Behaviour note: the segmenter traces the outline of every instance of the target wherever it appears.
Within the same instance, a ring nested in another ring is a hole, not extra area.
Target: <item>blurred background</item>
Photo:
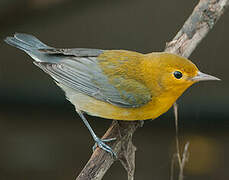
[[[16,32],[22,32],[32,34],[51,46],[60,47],[82,47],[108,49],[125,49],[146,53],[154,51],[163,51],[166,42],[171,40],[195,7],[197,1],[186,1],[182,0],[166,1],[130,0],[87,0],[0,0],[0,60],[0,180],[41,180],[73,180],[84,166],[91,154],[93,142],[88,131],[75,112],[73,107],[65,98],[63,93],[48,76],[35,66],[29,57],[21,51],[4,43],[3,38]],[[188,141],[190,142],[190,157],[185,169],[185,179],[190,180],[224,180],[229,179],[229,131],[229,110],[229,73],[228,69],[229,63],[228,45],[229,41],[229,12],[226,12],[214,28],[196,49],[190,58],[204,72],[215,75],[224,81],[218,82],[202,82],[191,87],[179,100],[180,139],[181,145]],[[171,160],[175,151],[175,133],[173,112],[172,110],[153,121],[147,121],[143,128],[138,129],[134,137],[134,143],[137,147],[136,168],[136,179],[169,179],[170,173]],[[103,135],[112,121],[87,116],[92,126],[99,136]],[[126,173],[119,163],[115,163],[105,176],[106,180],[126,179]]]

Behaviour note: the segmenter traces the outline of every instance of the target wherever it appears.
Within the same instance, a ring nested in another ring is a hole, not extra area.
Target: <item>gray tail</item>
[[[20,33],[15,33],[13,37],[7,37],[4,41],[10,45],[11,45],[20,49],[24,51],[32,51],[38,49],[43,49],[50,48],[50,47],[46,45],[39,40],[35,37],[31,35]]]

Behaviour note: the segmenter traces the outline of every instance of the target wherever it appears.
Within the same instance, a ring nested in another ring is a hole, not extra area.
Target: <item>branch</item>
[[[174,53],[181,55],[185,57],[189,57],[196,47],[212,28],[221,16],[225,10],[229,5],[229,0],[201,0],[198,4],[194,9],[192,14],[187,20],[181,29],[177,34],[172,41],[167,43],[165,51],[167,52]],[[136,148],[132,143],[132,137],[137,128],[141,127],[141,122],[139,121],[130,122],[120,121],[113,121],[112,125],[109,128],[103,137],[106,138],[117,137],[117,140],[109,143],[109,144],[117,154],[118,158],[126,169],[128,173],[128,180],[134,180],[135,160],[135,152]],[[94,152],[84,168],[76,179],[77,180],[84,180],[88,179],[95,180],[101,180],[106,172],[114,162],[114,159],[110,155],[110,154],[98,148]]]
[[[140,127],[142,123],[137,121],[131,122],[124,122],[126,121],[119,122],[114,120],[109,128],[103,137],[103,139],[112,138],[110,137],[114,137],[118,138],[114,141],[110,141],[113,142],[109,144],[116,153],[118,158],[124,166],[128,173],[128,180],[133,180],[134,171],[135,167],[135,152],[136,148],[135,147],[132,143],[132,136],[136,129]],[[84,168],[76,179],[77,180],[100,180],[113,163],[115,159],[108,153],[100,148],[96,148],[96,149],[89,160]]]
[[[229,0],[200,0],[199,4],[195,7],[192,14],[191,15],[184,24],[180,31],[177,34],[171,42],[167,43],[165,51],[167,52],[174,53],[181,55],[185,57],[189,57],[196,47],[207,34],[213,27],[229,5]]]

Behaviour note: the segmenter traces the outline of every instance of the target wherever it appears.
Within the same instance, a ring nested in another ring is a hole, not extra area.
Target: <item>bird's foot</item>
[[[109,153],[114,157],[117,158],[117,156],[115,152],[113,151],[111,147],[106,144],[105,143],[105,142],[109,142],[115,140],[116,140],[116,138],[102,139],[101,139],[97,137],[95,139],[95,144],[92,149],[93,149],[94,152],[97,146],[98,147],[99,147]]]

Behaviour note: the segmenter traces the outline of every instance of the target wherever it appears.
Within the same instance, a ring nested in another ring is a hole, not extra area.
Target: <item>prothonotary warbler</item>
[[[213,76],[200,72],[196,66],[189,60],[183,57],[174,54],[163,52],[154,52],[146,54],[124,50],[112,50],[90,49],[84,48],[66,49],[54,48],[46,45],[31,35],[17,33],[12,37],[6,37],[5,42],[24,51],[35,60],[34,63],[36,65],[52,77],[55,81],[64,91],[68,100],[74,105],[76,110],[89,130],[95,142],[94,148],[98,146],[111,154],[115,155],[111,148],[104,143],[116,138],[102,140],[97,137],[83,114],[85,112],[91,115],[104,118],[128,121],[154,119],[166,112],[183,92],[194,83],[205,80],[220,80]]]

